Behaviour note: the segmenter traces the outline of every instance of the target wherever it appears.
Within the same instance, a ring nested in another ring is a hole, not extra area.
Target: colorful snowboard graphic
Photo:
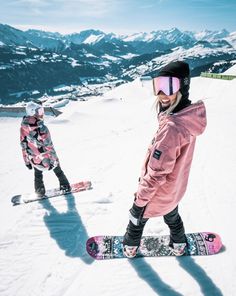
[[[59,188],[57,188],[46,190],[45,196],[41,197],[39,197],[34,193],[29,193],[18,195],[13,196],[11,200],[14,206],[15,205],[23,204],[50,198],[62,195],[79,192],[82,191],[92,189],[92,185],[90,181],[84,181],[73,184],[71,184],[71,191],[67,192],[63,191],[64,190],[59,190]]]
[[[106,259],[121,258],[126,258],[123,254],[122,236],[96,236],[88,239],[86,244],[86,248],[89,255],[95,259],[100,260]],[[201,256],[206,255],[211,255],[215,254],[219,252],[222,246],[221,238],[218,234],[210,232],[200,232],[198,233],[190,233],[186,234],[188,244],[187,251],[185,256],[192,256],[197,255]],[[138,250],[137,257],[150,257],[171,256],[175,256],[169,246],[169,242],[170,238],[169,235],[163,235],[161,236],[146,236],[142,237],[141,244]]]

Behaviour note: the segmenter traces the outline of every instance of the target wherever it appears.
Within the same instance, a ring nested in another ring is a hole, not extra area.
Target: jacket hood
[[[183,109],[177,113],[174,113],[167,116],[167,120],[176,124],[182,126],[189,131],[191,135],[196,136],[197,136],[203,133],[206,127],[207,123],[206,115],[206,111],[204,103],[202,101],[198,101],[197,103],[192,104],[189,106]],[[164,114],[160,117],[165,116]]]

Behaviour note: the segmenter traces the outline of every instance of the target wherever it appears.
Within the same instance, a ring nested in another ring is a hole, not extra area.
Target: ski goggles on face
[[[161,90],[165,95],[169,96],[177,92],[180,88],[180,82],[179,78],[175,77],[170,77],[161,76],[153,78],[153,87],[154,95],[158,95]]]

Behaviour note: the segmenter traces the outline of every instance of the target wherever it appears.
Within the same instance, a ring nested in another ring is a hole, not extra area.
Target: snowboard
[[[127,258],[123,253],[123,243],[122,245],[123,236],[95,236],[88,239],[86,245],[86,249],[89,255],[95,259],[99,260],[108,259],[123,258]],[[187,242],[187,248],[186,252],[183,256],[196,256],[211,255],[215,254],[219,252],[222,246],[221,238],[218,234],[210,232],[199,232],[197,233],[190,233],[186,234]],[[169,247],[170,237],[169,235],[161,235],[159,236],[143,236],[136,257],[152,257],[171,256],[175,256],[172,251],[172,247]]]
[[[42,197],[38,197],[37,194],[33,193],[27,193],[13,196],[11,199],[11,201],[13,204],[13,206],[23,204],[37,201],[50,198],[55,197],[62,195],[74,193],[86,190],[92,189],[92,183],[89,181],[83,181],[73,184],[69,185],[71,186],[71,190],[69,191],[60,190],[59,188],[55,188],[47,190],[46,191],[45,195]]]

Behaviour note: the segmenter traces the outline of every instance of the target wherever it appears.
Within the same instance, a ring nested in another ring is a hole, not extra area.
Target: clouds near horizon
[[[177,27],[184,30],[192,30],[199,31],[204,29],[217,30],[224,28],[230,31],[236,30],[235,20],[236,18],[236,0],[230,0],[226,1],[220,0],[149,0],[144,1],[134,0],[36,0],[0,0],[1,13],[0,22],[19,27],[24,28],[30,27],[35,28],[40,28],[64,32],[75,31],[93,28],[116,33],[129,32],[150,31],[160,29],[168,29],[173,27]]]

